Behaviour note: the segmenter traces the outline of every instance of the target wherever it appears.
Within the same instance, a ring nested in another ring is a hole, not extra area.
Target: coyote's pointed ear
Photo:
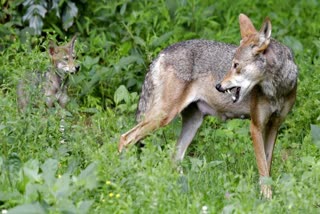
[[[270,42],[272,26],[271,27],[271,22],[269,18],[270,17],[266,17],[260,30],[258,34],[259,38],[259,42],[258,43],[256,48],[255,46],[255,52],[258,53],[264,51],[268,46]]]
[[[250,19],[244,14],[240,14],[239,16],[239,20],[241,36],[242,39],[250,35],[257,33],[257,31],[253,25]]]
[[[49,44],[49,53],[52,57],[55,53],[55,50],[56,46],[54,42],[52,41],[50,41]]]

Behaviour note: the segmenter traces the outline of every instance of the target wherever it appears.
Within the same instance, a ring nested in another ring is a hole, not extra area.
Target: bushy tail
[[[153,97],[154,83],[152,77],[152,70],[150,69],[148,73],[146,75],[143,86],[142,85],[142,90],[139,101],[138,107],[136,113],[136,119],[138,122],[141,121],[142,118],[146,112],[150,107],[151,102],[152,104]]]

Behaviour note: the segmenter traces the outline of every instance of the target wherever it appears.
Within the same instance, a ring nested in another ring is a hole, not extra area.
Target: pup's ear
[[[75,34],[71,40],[69,44],[70,44],[70,48],[74,49],[72,48],[74,48],[74,44],[76,40],[77,36],[77,34]]]
[[[74,52],[74,44],[77,38],[77,34],[76,34],[72,37],[71,41],[67,44],[68,51],[70,56],[72,56]]]
[[[55,50],[56,46],[54,42],[52,41],[50,41],[49,44],[49,53],[52,57],[55,53]]]
[[[256,48],[256,52],[261,52],[265,50],[268,46],[270,42],[272,27],[271,22],[269,18],[270,17],[266,17],[260,30],[258,34],[259,38],[258,46]]]
[[[242,39],[250,35],[257,33],[257,31],[253,25],[250,19],[244,14],[240,14],[239,17],[240,30],[241,36]]]

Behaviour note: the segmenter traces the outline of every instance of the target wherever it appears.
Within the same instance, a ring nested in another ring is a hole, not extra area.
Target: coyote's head
[[[271,32],[271,23],[268,17],[265,20],[260,31],[256,30],[251,21],[246,15],[240,13],[239,19],[241,35],[242,39],[239,46],[236,51],[233,59],[231,69],[227,73],[223,80],[218,84],[216,85],[216,89],[221,92],[227,92],[232,94],[232,98],[233,102],[240,102],[251,90],[254,86],[258,84],[264,79],[266,67],[266,58],[265,53],[268,47],[270,42]]]
[[[74,49],[74,45],[76,38],[76,34],[67,45],[62,46],[58,46],[51,41],[49,45],[49,52],[53,66],[57,71],[59,75],[70,74],[76,73],[79,70],[80,66],[76,64],[75,57]]]

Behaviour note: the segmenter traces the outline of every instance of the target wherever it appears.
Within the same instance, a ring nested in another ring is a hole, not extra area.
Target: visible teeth
[[[231,94],[231,92],[228,88],[227,93],[230,94]]]
[[[232,96],[232,100],[235,101],[236,99],[236,97],[234,96]]]

